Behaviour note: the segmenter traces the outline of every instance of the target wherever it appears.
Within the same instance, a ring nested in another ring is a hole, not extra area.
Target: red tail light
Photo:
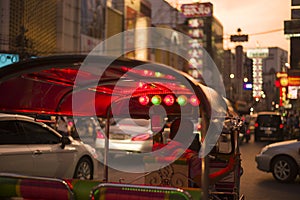
[[[257,123],[255,123],[254,126],[257,127],[260,125]]]
[[[71,191],[72,190],[73,190],[72,180],[69,180],[65,179],[66,184],[67,184]]]
[[[149,139],[151,135],[147,133],[145,134],[141,134],[136,136],[131,139],[133,141],[144,141]]]
[[[247,129],[246,132],[247,135],[251,134],[250,133],[250,129]]]
[[[197,125],[197,130],[200,131],[201,131],[202,125],[200,124]]]
[[[104,133],[103,133],[99,130],[96,131],[97,134],[97,138],[102,139],[106,138],[105,137]]]
[[[279,127],[280,129],[284,128],[284,125],[282,124],[281,123]]]

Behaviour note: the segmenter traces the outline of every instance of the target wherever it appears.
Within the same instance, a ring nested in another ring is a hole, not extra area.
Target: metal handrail
[[[90,193],[90,200],[94,200],[95,198],[95,192],[99,190],[101,196],[101,188],[114,188],[122,190],[126,189],[133,190],[138,192],[138,191],[157,192],[155,193],[160,192],[169,194],[172,193],[179,193],[187,200],[192,200],[192,196],[187,192],[182,189],[178,188],[168,187],[152,186],[142,185],[121,184],[115,183],[101,183],[92,189]]]
[[[33,176],[23,175],[11,173],[0,173],[0,177],[5,178],[23,179],[31,180],[44,181],[56,182],[61,184],[65,187],[68,192],[70,199],[71,200],[75,200],[74,193],[73,191],[65,180],[56,178],[41,177]]]

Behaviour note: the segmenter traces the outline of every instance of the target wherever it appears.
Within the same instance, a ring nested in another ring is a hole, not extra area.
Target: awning
[[[164,96],[171,94],[175,96],[184,95],[189,98],[194,95],[200,100],[202,106],[209,115],[210,111],[210,104],[205,94],[196,82],[183,73],[170,67],[164,65],[131,60],[122,58],[114,59],[109,57],[103,56],[67,55],[62,56],[53,56],[38,58],[13,64],[0,69],[0,91],[1,95],[0,104],[0,112],[15,113],[56,115],[74,116],[98,116],[103,117],[107,116],[107,112],[113,110],[115,115],[129,114],[133,116],[148,115],[150,107],[149,105],[144,106],[137,103],[141,96],[160,94]],[[188,102],[184,109],[173,106],[169,113],[176,112],[189,112],[191,106]]]

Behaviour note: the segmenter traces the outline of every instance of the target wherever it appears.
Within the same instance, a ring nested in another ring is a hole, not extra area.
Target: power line
[[[277,32],[283,31],[285,29],[281,28],[279,29],[275,29],[267,31],[255,33],[249,34],[247,34],[251,36],[256,35],[260,35],[272,33]]]

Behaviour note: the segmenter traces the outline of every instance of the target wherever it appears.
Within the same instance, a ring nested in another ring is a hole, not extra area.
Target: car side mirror
[[[71,144],[71,141],[68,136],[63,136],[61,139],[61,148],[64,149],[66,145]]]

